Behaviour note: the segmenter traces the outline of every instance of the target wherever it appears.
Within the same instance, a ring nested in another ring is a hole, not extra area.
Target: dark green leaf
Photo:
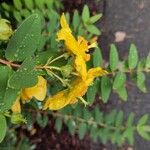
[[[90,17],[88,21],[90,24],[93,24],[99,20],[102,16],[102,14],[97,14],[97,15]]]
[[[82,139],[83,139],[83,138],[85,135],[87,131],[87,124],[85,123],[80,123],[79,126],[79,132],[78,130],[79,138]]]
[[[93,66],[96,67],[102,66],[102,62],[103,63],[101,49],[100,48],[96,48],[93,54]]]
[[[118,127],[122,126],[123,120],[123,111],[119,111],[116,117],[115,126]]]
[[[37,82],[38,81],[37,76],[37,74],[35,68],[35,62],[31,57],[29,58],[28,58],[23,62],[21,66],[17,71],[13,73],[8,82],[8,86],[15,89],[20,89],[34,86]]]
[[[150,53],[149,53],[146,60],[146,68],[150,68]]]
[[[108,100],[111,92],[111,85],[112,87],[111,83],[110,78],[106,76],[103,76],[101,79],[101,93],[102,101],[105,103],[107,103]]]
[[[130,69],[134,69],[136,67],[138,60],[138,55],[136,46],[133,44],[131,44],[129,52],[128,61],[129,70]]]
[[[85,5],[82,12],[82,19],[85,24],[88,20],[90,16],[90,12],[88,7],[89,6]]]
[[[87,103],[88,101],[90,105],[92,105],[95,99],[96,94],[97,90],[96,83],[94,84],[88,88],[86,95],[87,99]]]
[[[145,93],[147,92],[147,90],[145,84],[145,80],[146,78],[144,73],[139,71],[137,73],[137,85],[140,90]]]
[[[60,133],[62,128],[62,119],[58,118],[55,120],[55,129],[56,129],[58,133]]]
[[[22,8],[22,4],[20,0],[13,0],[14,6],[17,8],[15,9],[21,10]]]
[[[125,101],[127,101],[128,96],[127,91],[125,86],[123,86],[117,89],[116,90],[116,91],[121,99]]]
[[[30,10],[32,10],[34,6],[33,1],[34,0],[24,0],[26,7]]]
[[[128,127],[132,126],[134,122],[134,114],[132,113],[130,113],[129,117],[128,115],[127,123],[126,123]]]
[[[118,89],[124,85],[126,81],[126,74],[122,72],[118,72],[116,75],[116,76],[113,83],[113,88],[114,90]]]
[[[8,60],[13,61],[22,61],[26,58],[32,55],[35,51],[37,47],[41,31],[41,19],[39,15],[37,14],[33,14],[24,21],[19,27],[10,40],[7,47],[5,55]]]
[[[67,123],[68,129],[69,129],[69,133],[72,135],[74,135],[76,130],[76,125],[75,121],[70,119]]]
[[[117,66],[119,61],[118,52],[116,46],[113,44],[111,44],[110,49],[110,53],[109,57],[110,67],[111,71],[113,71],[117,69]]]
[[[0,114],[0,144],[2,142],[6,134],[7,127],[6,118],[4,116]]]
[[[148,120],[149,117],[148,114],[143,115],[141,118],[140,118],[138,122],[138,126],[142,126],[146,124]]]
[[[77,10],[75,10],[74,13],[73,18],[73,22],[72,20],[74,30],[76,30],[80,23],[80,19],[79,14]]]
[[[102,34],[101,33],[101,31],[94,25],[87,25],[86,27],[87,31],[88,31],[93,34],[98,35]]]

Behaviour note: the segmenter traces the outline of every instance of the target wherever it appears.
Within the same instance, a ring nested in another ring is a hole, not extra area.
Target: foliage
[[[112,110],[108,113],[100,111],[98,106],[93,105],[96,95],[104,103],[108,102],[112,91],[118,94],[118,95],[123,101],[127,101],[128,97],[128,90],[126,85],[130,77],[137,87],[143,92],[147,92],[146,86],[145,86],[146,74],[150,72],[150,55],[145,58],[139,59],[137,49],[134,43],[130,45],[128,56],[122,60],[120,59],[117,47],[113,44],[110,45],[109,60],[108,62],[103,60],[102,53],[100,46],[97,46],[94,50],[90,49],[89,54],[91,51],[91,60],[87,63],[87,69],[99,67],[105,68],[108,72],[108,74],[104,76],[96,78],[93,83],[88,89],[86,94],[84,97],[92,108],[83,107],[81,104],[75,104],[72,106],[68,106],[58,111],[45,111],[41,110],[43,102],[34,95],[31,96],[32,100],[28,104],[29,98],[21,102],[22,112],[12,112],[11,108],[18,96],[23,97],[23,89],[32,87],[38,85],[38,76],[43,76],[48,83],[47,88],[47,96],[53,95],[67,87],[70,88],[70,82],[74,80],[76,72],[73,72],[74,66],[73,61],[74,57],[70,56],[68,52],[63,53],[66,49],[63,43],[55,41],[59,25],[59,10],[63,7],[59,1],[37,0],[14,0],[12,5],[3,2],[0,8],[2,11],[2,16],[15,19],[17,22],[16,26],[18,27],[8,42],[1,42],[0,69],[0,135],[0,142],[4,139],[2,146],[7,140],[7,136],[4,140],[5,134],[11,134],[5,130],[7,130],[7,126],[6,117],[10,119],[12,123],[23,123],[27,122],[27,126],[31,125],[37,122],[41,128],[47,127],[49,115],[55,117],[55,128],[60,133],[64,124],[68,127],[68,130],[71,135],[78,133],[80,139],[83,139],[85,135],[89,135],[94,141],[99,140],[105,144],[109,141],[120,146],[127,141],[130,145],[134,145],[134,135],[136,131],[143,139],[150,140],[150,126],[148,123],[148,115],[144,114],[137,123],[134,120],[134,114],[130,113],[128,117],[124,117],[124,113],[122,111]],[[71,28],[73,35],[86,37],[86,40],[90,41],[91,45],[96,41],[97,37],[102,32],[94,25],[102,16],[102,14],[97,14],[93,16],[90,16],[90,11],[87,5],[85,5],[81,13],[77,10],[75,10],[72,16],[68,13],[65,14],[68,23]],[[22,138],[21,143],[25,142],[29,149],[33,149],[34,146],[30,144],[26,137]],[[84,99],[79,99],[86,104]],[[12,144],[15,145],[16,141],[14,140]],[[36,112],[36,117],[32,115]],[[33,93],[34,89],[33,88],[31,93]]]

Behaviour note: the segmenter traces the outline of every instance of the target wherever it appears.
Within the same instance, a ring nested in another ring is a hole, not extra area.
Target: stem
[[[74,115],[70,115],[64,114],[66,115],[59,113],[61,112],[50,112],[50,113],[46,111],[40,110],[38,110],[30,109],[27,108],[23,110],[33,113],[41,113],[47,115],[51,114],[53,117],[58,117],[64,119],[62,120],[67,119],[71,119],[75,120],[79,122],[86,123],[90,125],[100,126],[98,127],[103,128],[108,128],[112,130],[118,130],[118,127],[111,125],[109,125],[103,122],[100,122],[98,123],[92,119],[88,120],[86,120],[80,117],[72,116]],[[127,128],[126,126],[123,126],[119,128],[121,129],[119,130],[123,131]],[[136,126],[133,127],[136,129]]]
[[[5,65],[14,67],[18,68],[22,65],[16,64],[15,64],[11,62],[1,59],[0,58],[0,63],[5,64]]]

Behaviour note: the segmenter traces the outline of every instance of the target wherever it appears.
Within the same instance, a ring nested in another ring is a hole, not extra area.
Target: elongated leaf
[[[38,81],[37,76],[37,74],[35,70],[35,61],[30,57],[28,58],[24,61],[19,69],[14,73],[13,74],[10,78],[8,82],[8,85],[10,88],[19,89],[30,87],[34,86],[37,82]]]
[[[88,31],[93,34],[98,35],[102,34],[101,33],[101,31],[94,25],[87,25],[86,27],[87,31]]]
[[[122,126],[123,120],[123,111],[119,111],[116,117],[115,126],[118,127]]]
[[[13,61],[22,61],[26,58],[32,55],[35,51],[37,47],[39,38],[40,37],[41,29],[41,20],[39,15],[37,14],[33,14],[24,21],[19,27],[10,40],[7,47],[5,55],[8,60]]]
[[[138,122],[138,126],[142,126],[146,124],[148,120],[149,117],[148,114],[143,115],[141,118],[140,118]]]
[[[110,54],[109,58],[110,66],[111,71],[112,71],[116,70],[118,63],[119,60],[118,53],[116,46],[113,44],[111,44],[110,49]]]
[[[80,123],[79,126],[79,132],[78,132],[80,140],[81,138],[82,140],[85,135],[87,130],[87,124],[85,123]]]
[[[85,24],[88,20],[90,16],[90,12],[88,7],[89,6],[85,5],[82,12],[82,19]]]
[[[33,2],[33,0],[24,0],[26,7],[30,10],[32,10],[34,5]]]
[[[74,11],[73,19],[72,23],[73,23],[74,30],[76,30],[80,23],[80,19],[79,14],[77,10]]]
[[[149,53],[146,60],[146,68],[150,68],[150,51]]]
[[[0,114],[0,144],[2,142],[6,134],[7,125],[6,120],[6,118],[4,116]]]
[[[59,118],[58,117],[55,121],[55,128],[58,133],[60,133],[62,128],[62,120]]]
[[[133,44],[131,44],[129,52],[128,61],[129,70],[130,69],[134,69],[136,67],[138,60],[138,55],[136,46]]]
[[[96,15],[91,17],[88,21],[91,25],[92,24],[98,21],[102,16],[102,14],[98,14]]]
[[[116,91],[121,99],[125,101],[127,101],[128,96],[127,91],[125,86],[123,86],[117,89],[116,90]]]
[[[143,138],[147,140],[150,140],[150,134],[144,130],[144,126],[137,126],[137,131],[139,135]]]
[[[126,81],[126,77],[125,73],[121,72],[118,72],[114,80],[113,85],[113,89],[118,89],[124,85]]]
[[[134,122],[134,116],[136,116],[132,113],[130,113],[129,117],[128,115],[127,123],[126,123],[128,127],[132,126]]]
[[[96,94],[97,90],[97,88],[95,84],[89,87],[86,95],[87,99],[87,103],[88,101],[90,105],[92,105],[95,99]]]
[[[23,9],[22,8],[22,4],[20,0],[13,0],[14,6],[19,10]]]
[[[102,101],[105,103],[107,103],[109,97],[111,92],[111,85],[112,87],[111,83],[110,78],[106,76],[103,76],[101,79],[101,93]]]
[[[144,73],[142,72],[137,72],[137,85],[140,90],[145,93],[147,92],[147,90],[145,84],[145,78],[146,78]]]
[[[100,48],[96,48],[93,54],[93,66],[96,67],[102,66],[103,61],[102,58],[101,49]]]

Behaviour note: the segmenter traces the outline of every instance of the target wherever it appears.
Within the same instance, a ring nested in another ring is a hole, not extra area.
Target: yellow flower
[[[88,45],[88,41],[86,41],[83,37],[79,36],[77,41],[75,38],[72,34],[71,30],[68,25],[64,15],[63,13],[60,20],[61,28],[58,32],[57,35],[57,40],[64,40],[66,46],[69,53],[73,54],[77,56],[81,56],[85,61],[88,61],[90,59],[90,55],[85,52],[88,52],[88,49],[94,46],[95,48],[95,44]]]
[[[47,82],[42,76],[38,76],[38,83],[33,87],[23,89],[21,93],[21,98],[23,102],[25,102],[32,99],[34,96],[37,100],[42,101],[45,99],[47,90]]]
[[[12,112],[16,113],[20,113],[21,112],[20,99],[20,94],[15,101],[11,108]]]
[[[44,105],[43,109],[57,110],[62,108],[66,106],[67,105],[72,104],[76,102],[77,102],[78,98],[84,96],[87,91],[88,87],[89,86],[91,85],[95,77],[102,76],[107,74],[107,71],[106,71],[99,67],[96,68],[93,68],[88,71],[86,80],[82,80],[81,78],[78,78],[73,82],[72,87],[71,89],[67,89],[59,92],[55,95],[46,99],[46,103]]]

